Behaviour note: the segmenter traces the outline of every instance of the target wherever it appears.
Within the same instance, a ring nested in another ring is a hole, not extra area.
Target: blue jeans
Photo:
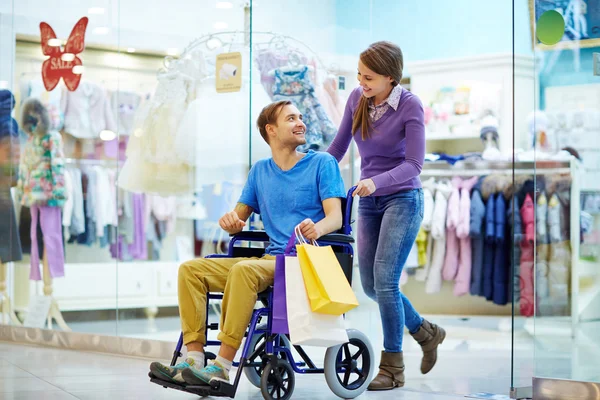
[[[400,291],[399,286],[400,276],[417,235],[423,218],[423,193],[421,189],[413,189],[382,196],[360,198],[358,213],[358,252],[361,281],[366,295],[378,303],[382,322],[384,338],[384,351],[393,353],[402,351],[404,325],[412,333],[417,333],[423,320],[406,297]]]

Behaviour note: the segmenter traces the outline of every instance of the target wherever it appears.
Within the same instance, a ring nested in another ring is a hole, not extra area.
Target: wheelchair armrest
[[[354,243],[354,238],[350,235],[343,234],[339,233],[329,233],[331,234],[324,235],[317,240],[319,241],[323,241],[341,243],[345,243],[349,244]]]
[[[264,230],[253,230],[249,231],[242,231],[238,233],[229,236],[233,239],[239,240],[254,241],[261,241],[266,242],[270,241],[269,237]]]
[[[230,236],[237,240],[258,241],[262,241],[267,242],[270,240],[268,236],[264,230],[255,230],[251,231],[243,231]],[[324,235],[317,240],[322,241],[341,243],[345,243],[349,244],[354,243],[354,238],[350,235],[339,233],[329,233],[331,234]]]

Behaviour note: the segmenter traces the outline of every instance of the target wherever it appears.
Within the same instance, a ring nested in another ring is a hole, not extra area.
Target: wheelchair
[[[258,299],[264,307],[254,310],[245,338],[239,361],[232,364],[237,370],[233,384],[217,381],[205,386],[179,384],[163,381],[150,374],[150,381],[166,388],[171,388],[201,396],[227,397],[234,398],[243,372],[252,385],[260,389],[265,400],[286,400],[291,398],[295,385],[295,374],[324,374],[328,386],[335,395],[345,399],[355,398],[364,392],[372,379],[375,365],[373,348],[368,338],[362,332],[352,329],[347,330],[349,342],[339,345],[327,348],[324,359],[323,368],[318,368],[301,346],[291,344],[288,335],[274,334],[271,331],[273,292],[271,288],[258,294]],[[322,246],[331,246],[348,280],[352,284],[353,253],[352,220],[351,220],[354,187],[348,191],[346,198],[342,199],[343,225],[339,231],[321,237],[317,242]],[[263,248],[238,246],[239,242],[269,242],[269,238],[264,231],[244,231],[231,236],[228,254],[207,256],[212,258],[223,257],[261,257],[264,252]],[[219,341],[208,340],[208,330],[218,330],[218,323],[209,323],[208,310],[210,300],[219,300],[224,297],[222,293],[208,293],[206,325],[207,339],[205,347],[221,345]],[[183,335],[181,334],[170,365],[174,366],[182,355]],[[213,353],[205,352],[207,361],[216,357]],[[299,355],[300,359],[294,359],[292,348]],[[267,323],[260,323],[265,318]]]

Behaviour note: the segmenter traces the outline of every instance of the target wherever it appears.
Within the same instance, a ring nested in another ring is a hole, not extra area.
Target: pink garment
[[[520,285],[521,291],[520,308],[520,312],[522,316],[530,317],[534,315],[535,308],[534,297],[534,258],[535,252],[534,248],[535,230],[534,224],[535,220],[535,207],[531,195],[527,194],[523,205],[520,210],[524,234],[524,238],[520,245],[521,247],[520,270]]]
[[[167,233],[171,233],[174,232],[176,216],[177,205],[177,201],[176,197],[172,196],[168,197],[163,197],[155,195],[151,196],[149,200],[151,211],[155,218],[159,221],[166,221],[167,225]]]
[[[40,263],[40,258],[37,237],[37,231],[38,217],[43,237],[44,247],[51,278],[64,277],[64,252],[63,247],[61,207],[55,207],[39,206],[33,205],[31,208],[31,226],[30,233],[31,239],[30,280],[41,280]]]
[[[460,245],[459,246],[460,251],[459,256],[458,269],[456,274],[454,292],[455,296],[461,296],[469,293],[470,289],[472,265],[472,259],[471,240],[469,235],[470,231],[470,210],[471,204],[470,193],[473,187],[478,181],[479,177],[475,177],[461,182],[459,210],[460,212],[458,225],[456,230]]]
[[[459,240],[456,231],[459,222],[460,212],[460,186],[462,182],[460,178],[453,178],[452,183],[453,188],[448,203],[446,226],[446,252],[442,274],[444,280],[449,281],[454,280],[458,268],[459,256]]]

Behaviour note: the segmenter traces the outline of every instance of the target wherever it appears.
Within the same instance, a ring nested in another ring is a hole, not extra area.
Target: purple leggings
[[[62,238],[62,219],[60,207],[32,206],[31,211],[32,222],[31,223],[31,261],[30,280],[41,280],[40,265],[40,258],[37,237],[37,231],[38,217],[41,227],[43,235],[44,248],[46,255],[51,278],[64,277],[64,252]]]

